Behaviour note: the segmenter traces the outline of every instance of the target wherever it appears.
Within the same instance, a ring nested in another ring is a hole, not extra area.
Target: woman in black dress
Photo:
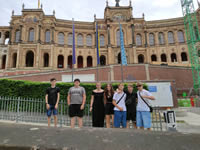
[[[104,95],[105,110],[106,118],[106,127],[109,128],[110,128],[110,118],[112,118],[112,127],[114,124],[114,105],[112,104],[114,92],[113,88],[111,84],[107,84],[106,88],[105,86]]]
[[[96,88],[97,89],[93,90],[91,98],[90,107],[90,111],[92,111],[92,123],[93,127],[104,127],[104,119],[105,115],[104,100],[104,90],[101,89],[101,83],[96,83]]]

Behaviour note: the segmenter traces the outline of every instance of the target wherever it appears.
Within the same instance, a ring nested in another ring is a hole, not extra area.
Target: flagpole
[[[95,18],[96,26],[96,42],[97,56],[97,71],[96,69],[97,77],[97,81],[99,81],[99,61],[98,63],[99,60],[98,56],[99,57],[98,55],[99,51],[99,41],[98,37],[99,39],[98,34],[98,25],[96,20]]]
[[[74,30],[74,18],[72,18],[72,33],[73,39],[72,43],[73,41],[72,46],[72,50],[73,48],[72,53],[72,83],[74,79],[74,61],[75,63],[74,57],[75,53],[74,48],[75,48],[74,41],[75,40],[74,33],[75,35]]]
[[[121,46],[121,29],[120,29],[120,51],[121,53],[120,54],[121,54],[121,79],[122,79],[122,83],[124,83],[124,77],[123,77],[123,62],[122,62],[122,51],[121,51],[122,46]],[[120,20],[117,21],[119,22],[119,26],[120,26]],[[120,27],[121,28],[121,27]]]

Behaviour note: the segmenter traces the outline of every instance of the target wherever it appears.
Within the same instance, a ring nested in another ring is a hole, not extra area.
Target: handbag
[[[132,102],[132,98],[130,98],[132,97],[128,98],[125,102],[126,105],[130,105]]]
[[[139,91],[139,95],[141,98],[149,108],[151,113],[153,112],[153,107],[150,106],[142,97]]]

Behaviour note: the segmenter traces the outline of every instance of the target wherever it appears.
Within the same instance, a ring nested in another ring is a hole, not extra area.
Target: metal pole
[[[97,63],[97,81],[99,81],[99,65]]]
[[[72,59],[72,83],[74,79],[74,69],[73,58]]]

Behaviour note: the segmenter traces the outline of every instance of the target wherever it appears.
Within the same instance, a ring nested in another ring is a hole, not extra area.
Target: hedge
[[[29,98],[38,99],[44,99],[46,90],[50,85],[50,83],[37,82],[27,81],[16,80],[4,79],[0,79],[0,96],[13,97]],[[57,83],[56,86],[60,88],[61,92],[61,100],[65,100],[67,99],[67,95],[69,88],[73,86],[73,83]],[[81,87],[82,86],[85,88],[87,96],[87,102],[89,102],[92,91],[93,90],[96,88],[95,83],[81,83]],[[112,84],[114,89],[117,89],[118,83],[114,83]],[[135,93],[137,90],[136,85],[137,84],[133,83]],[[106,83],[102,83],[102,86],[103,90],[106,85]],[[145,83],[143,88],[148,89],[147,85]],[[127,89],[127,85],[125,82],[125,89]]]

